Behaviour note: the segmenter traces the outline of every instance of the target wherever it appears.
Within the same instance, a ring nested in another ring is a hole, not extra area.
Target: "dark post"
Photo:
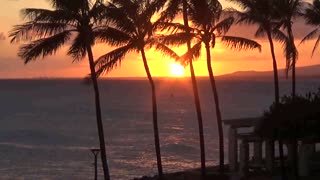
[[[94,180],[97,180],[97,157],[100,151],[100,149],[95,148],[91,148],[93,149],[90,149],[94,156],[94,165],[95,169]]]

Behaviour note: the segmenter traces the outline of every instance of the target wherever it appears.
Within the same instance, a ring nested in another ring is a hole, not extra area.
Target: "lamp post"
[[[95,169],[94,180],[97,180],[97,157],[100,151],[101,150],[97,148],[93,148],[91,149],[90,149],[94,156],[94,165]]]

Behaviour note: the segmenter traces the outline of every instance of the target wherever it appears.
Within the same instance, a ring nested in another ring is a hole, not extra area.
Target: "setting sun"
[[[172,76],[179,77],[184,76],[184,67],[181,65],[177,63],[170,63],[170,75]]]

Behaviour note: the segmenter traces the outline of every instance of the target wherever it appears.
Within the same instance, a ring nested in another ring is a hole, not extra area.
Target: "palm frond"
[[[229,0],[239,5],[243,11],[237,13],[237,23],[240,24],[249,24],[247,25],[253,24],[257,24],[258,26],[262,26],[274,20],[274,10],[273,1],[275,0],[261,0],[257,1],[249,0]]]
[[[261,45],[255,41],[244,38],[239,37],[227,36],[223,36],[221,39],[225,46],[231,48],[231,49],[240,50],[257,49],[261,52]]]
[[[169,0],[164,11],[162,11],[160,16],[165,20],[163,21],[167,21],[169,22],[173,20],[178,13],[182,11],[181,7],[182,3],[182,1],[180,0]]]
[[[52,7],[56,9],[69,9],[67,8],[71,7],[71,5],[70,1],[66,0],[50,0],[51,4]]]
[[[133,50],[133,46],[132,44],[128,44],[128,45],[121,47],[118,48],[102,56],[97,59],[95,64],[97,71],[97,76],[99,76],[103,74],[103,73],[107,73],[111,71],[113,69],[121,65],[122,60],[123,60],[126,55],[127,54]]]
[[[178,33],[166,35],[160,36],[159,39],[160,42],[167,45],[178,46],[185,44],[190,41],[195,35],[191,33],[182,32],[178,32]]]
[[[320,36],[319,35],[316,41],[312,51],[312,56],[319,45],[320,40]]]
[[[249,13],[238,12],[236,15],[237,19],[237,22],[235,23],[242,25],[247,25],[258,24],[262,24],[261,21],[260,17],[259,16],[253,15]]]
[[[95,22],[104,20],[103,16],[106,12],[107,10],[107,6],[102,3],[101,1],[97,0],[93,5],[90,11],[89,12],[89,17],[93,18]]]
[[[227,0],[235,4],[242,9],[247,9],[251,7],[253,7],[254,4],[249,0]]]
[[[185,26],[184,25],[179,23],[165,22],[159,22],[157,25],[159,30],[160,29],[162,31],[166,31],[170,33],[182,32],[189,31],[187,30],[191,31],[194,29],[190,28],[189,28]]]
[[[277,28],[273,28],[271,32],[272,36],[272,38],[281,43],[282,44],[288,43],[289,41],[288,36],[283,32],[279,29]]]
[[[96,41],[106,43],[112,46],[121,46],[127,43],[131,38],[127,33],[124,33],[124,32],[112,27],[101,27],[103,28],[95,29],[94,32],[94,36],[96,40]]]
[[[55,35],[51,37],[45,38],[31,42],[30,44],[24,45],[19,49],[18,56],[24,59],[25,63],[27,63],[38,58],[39,57],[45,57],[45,56],[54,54],[64,43],[70,39],[70,37],[71,33],[68,31],[66,31]]]
[[[86,55],[87,53],[87,45],[91,43],[87,42],[85,34],[79,33],[74,40],[67,53],[69,55],[72,57],[74,61],[82,60]]]
[[[217,1],[196,0],[190,0],[190,4],[189,13],[190,19],[194,25],[194,26],[199,27],[203,26],[205,24],[209,25],[214,24],[215,24],[216,19],[217,20],[220,13],[218,10],[218,8],[220,6],[215,5],[220,3]],[[210,4],[210,5],[208,4],[209,2]]]
[[[145,1],[148,2],[145,8],[141,14],[140,13],[140,17],[145,18],[145,20],[147,19],[151,19],[153,15],[156,15],[154,14],[160,11],[158,10],[161,10],[164,6],[166,2],[166,0],[157,0],[153,1]],[[138,3],[142,3],[144,2],[140,2]]]
[[[233,17],[229,17],[224,19],[223,20],[216,24],[214,28],[213,29],[214,32],[216,30],[217,31],[217,35],[219,35],[226,34],[229,30],[234,21],[234,18]]]
[[[133,10],[134,9],[139,9],[139,4],[136,3],[136,1],[128,0],[111,0],[110,2],[116,6],[120,7],[124,7],[124,6],[128,8],[129,9]]]
[[[304,17],[307,23],[308,24],[318,26],[320,23],[320,1],[318,0],[314,0],[313,3],[308,5],[305,11]]]
[[[162,55],[166,56],[170,56],[169,57],[174,59],[177,60],[179,59],[179,56],[174,51],[164,44],[163,43],[155,42],[153,46],[154,47],[156,51],[158,51],[162,53]]]
[[[68,29],[70,30],[66,24],[60,23],[37,23],[30,21],[32,22],[28,22],[21,25],[16,25],[9,33],[9,37],[12,37],[11,42],[29,41],[34,39],[43,38],[57,34],[58,34]]]
[[[223,14],[223,9],[221,3],[219,1],[215,0],[208,0],[210,1],[206,1],[208,5],[207,4],[210,14],[214,15],[213,16],[211,22],[215,22],[212,20],[216,20],[220,19],[222,12]],[[214,23],[213,24],[214,26]]]
[[[194,46],[193,44],[192,48],[187,51],[184,55],[180,56],[179,61],[179,62],[185,66],[192,60],[195,60],[199,58],[201,54],[201,48],[202,42],[201,41],[197,42]]]
[[[301,41],[299,45],[305,42],[306,41],[310,40],[314,38],[315,38],[319,31],[319,29],[317,28],[315,29],[306,35]]]
[[[89,9],[92,5],[92,4],[91,0],[79,0],[75,1],[65,0],[50,0],[51,2],[52,7],[56,9],[66,10],[73,13],[78,13],[80,10],[85,9]]]
[[[265,34],[265,29],[261,26],[259,26],[257,30],[258,31],[256,31],[254,36],[258,38],[260,38],[264,37],[266,33]]]
[[[125,18],[130,19],[131,22],[132,20],[132,23],[136,23],[134,21],[136,20],[137,16],[141,10],[144,1],[143,0],[141,4],[141,1],[127,0],[112,0],[110,4],[111,4],[119,10],[123,14]]]
[[[75,21],[77,17],[73,14],[63,10],[55,10],[41,9],[31,8],[27,8],[20,11],[20,12],[23,18],[28,19],[35,22],[49,22],[75,24],[74,20]]]
[[[110,24],[118,29],[127,33],[134,33],[136,32],[135,23],[124,11],[124,10],[112,4],[109,4],[104,14],[104,19],[108,25],[109,24]]]

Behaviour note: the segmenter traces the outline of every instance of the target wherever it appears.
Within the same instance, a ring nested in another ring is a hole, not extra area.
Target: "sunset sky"
[[[49,8],[49,4],[47,0],[1,0],[2,4],[0,7],[0,78],[34,78],[57,77],[84,77],[89,73],[88,62],[86,59],[79,62],[72,62],[71,58],[66,56],[66,48],[60,50],[56,55],[35,61],[25,65],[22,60],[17,57],[17,51],[19,44],[10,44],[8,34],[13,25],[18,24],[23,22],[20,15],[19,11],[24,8],[30,7],[39,8]],[[264,71],[271,70],[272,66],[269,45],[266,39],[256,39],[262,46],[262,51],[260,54],[257,50],[247,51],[235,51],[224,48],[222,44],[218,43],[212,52],[213,68],[216,75],[219,75],[236,71],[245,71],[249,70]],[[145,73],[140,55],[135,53],[127,55],[120,68],[114,70],[106,76],[115,77],[144,77]],[[170,70],[173,60],[156,53],[151,49],[147,53],[147,57],[149,61],[150,69],[154,76],[174,76]],[[320,48],[311,59],[311,51],[314,44],[314,40],[299,46],[299,55],[298,66],[304,66],[320,64]],[[303,37],[314,28],[305,26],[302,21],[294,24],[294,29],[296,37],[296,44],[298,45]],[[252,38],[256,27],[235,27],[229,33],[229,35],[234,35],[248,38]],[[196,73],[199,76],[207,76],[205,57],[204,51],[201,58],[195,63]],[[104,45],[98,45],[94,47],[94,54],[96,58],[113,49]],[[279,69],[286,67],[282,51],[281,46],[276,44],[278,64]],[[180,54],[185,51],[185,47],[182,47],[177,50]],[[225,1],[221,1],[224,7],[231,7]],[[185,72],[185,76],[189,75],[187,66]]]

